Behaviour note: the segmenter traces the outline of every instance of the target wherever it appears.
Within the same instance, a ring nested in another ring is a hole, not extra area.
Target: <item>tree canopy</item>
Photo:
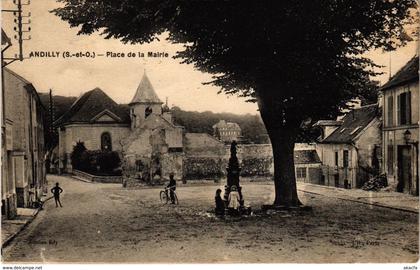
[[[412,21],[410,10],[416,6],[416,0],[287,0],[283,1],[227,0],[60,0],[65,6],[52,11],[72,26],[80,26],[80,34],[89,34],[99,30],[106,38],[117,38],[124,42],[139,43],[150,42],[159,38],[160,34],[167,32],[169,42],[184,44],[184,49],[175,55],[185,63],[192,64],[199,70],[213,74],[212,84],[220,87],[223,92],[247,97],[252,101],[257,101],[261,115],[272,143],[275,164],[276,204],[298,204],[293,163],[293,145],[304,122],[334,117],[343,109],[348,107],[348,102],[355,97],[361,96],[371,86],[370,77],[376,74],[374,70],[375,64],[364,55],[370,50],[380,48],[391,50],[406,42],[401,36],[404,26]]]
[[[159,34],[168,32],[170,42],[185,44],[185,49],[177,54],[184,62],[194,64],[196,68],[215,75],[214,84],[221,87],[226,93],[234,93],[254,99],[256,93],[267,91],[275,98],[279,107],[299,111],[299,117],[323,118],[336,114],[351,98],[358,96],[369,80],[374,64],[362,54],[373,48],[396,48],[403,26],[411,20],[409,9],[415,6],[415,0],[400,0],[352,1],[347,0],[253,1],[145,0],[59,0],[66,4],[63,8],[55,9],[55,13],[72,26],[81,26],[80,33],[89,34],[99,30],[108,38],[116,38],[126,42],[139,43],[150,42],[158,38]],[[267,84],[269,88],[265,90],[258,90]]]

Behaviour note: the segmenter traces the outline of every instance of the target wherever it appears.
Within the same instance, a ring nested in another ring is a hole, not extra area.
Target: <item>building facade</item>
[[[1,134],[2,138],[1,153],[1,166],[2,184],[1,188],[2,204],[1,212],[3,218],[13,218],[16,214],[16,192],[14,178],[13,161],[12,157],[13,145],[13,122],[10,113],[6,116],[4,81],[4,72],[3,68],[5,64],[3,61],[3,52],[9,48],[12,45],[10,40],[2,28],[1,33],[2,65],[1,80],[2,88],[1,86],[2,102],[2,125]]]
[[[33,207],[32,203],[39,199],[45,191],[46,186],[44,130],[45,110],[33,85],[28,81],[19,75],[9,69],[4,68],[3,73],[4,81],[3,85],[4,97],[4,114],[6,126],[5,139],[4,145],[6,152],[3,162],[3,171],[2,186],[6,192],[2,194],[2,209],[4,213],[13,213],[15,207]],[[8,195],[14,190],[14,199],[7,199]]]
[[[214,125],[213,124],[213,128],[214,136],[220,140],[225,143],[230,143],[233,141],[237,141],[237,142],[241,140],[241,129],[237,123],[228,122],[224,120],[220,120],[219,122]]]
[[[383,97],[383,127],[382,131],[383,143],[383,153],[384,161],[383,172],[387,174],[388,183],[394,187],[396,191],[417,195],[419,191],[419,157],[418,153],[419,137],[419,108],[420,104],[419,95],[419,56],[413,58],[400,70],[381,88]]]
[[[381,160],[381,125],[380,110],[377,104],[374,104],[355,109],[346,114],[341,121],[320,121],[315,125],[322,129],[320,141],[316,146],[316,150],[322,162],[322,174],[321,183],[330,186],[349,188],[359,188],[372,177],[379,173]]]
[[[323,185],[324,183],[322,181],[321,161],[316,150],[316,146],[313,144],[307,144],[299,143],[295,144],[294,153],[295,175],[297,181],[306,183],[319,184]]]

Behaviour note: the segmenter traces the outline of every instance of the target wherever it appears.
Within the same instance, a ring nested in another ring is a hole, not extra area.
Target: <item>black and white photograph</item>
[[[384,264],[394,269],[417,270],[419,257],[419,156],[420,122],[419,73],[420,3],[415,0],[122,0],[1,0],[1,258],[2,270],[30,270],[55,269],[66,266],[92,268],[98,263],[111,269],[155,264],[182,269],[185,264],[239,267],[260,264],[278,269],[288,266],[299,268],[309,264],[347,266],[359,268],[361,264]]]

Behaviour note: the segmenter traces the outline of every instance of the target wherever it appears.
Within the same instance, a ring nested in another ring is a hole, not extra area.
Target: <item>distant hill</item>
[[[54,106],[55,112],[55,119],[57,119],[63,114],[67,111],[77,98],[77,97],[55,96],[53,95]],[[47,93],[39,93],[40,98],[43,105],[47,108],[49,114],[49,94]]]
[[[178,107],[173,107],[172,109],[174,120],[177,125],[184,126],[187,132],[200,133],[205,133],[213,135],[213,130],[212,126],[220,120],[224,120],[237,123],[241,127],[243,136],[246,141],[256,143],[267,143],[266,130],[259,115],[254,115],[248,114],[244,115],[240,115],[229,113],[216,113],[208,111],[203,112],[189,111],[185,111]],[[78,97],[53,96],[55,115],[55,119],[57,119],[67,111],[77,98]],[[41,101],[46,108],[49,108],[49,93],[39,93]]]

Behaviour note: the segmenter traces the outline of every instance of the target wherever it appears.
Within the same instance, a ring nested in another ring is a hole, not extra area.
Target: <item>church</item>
[[[174,173],[176,178],[181,179],[183,175],[183,164],[186,150],[193,155],[195,149],[201,149],[206,145],[213,145],[219,150],[216,154],[218,157],[220,150],[224,151],[224,146],[222,142],[207,134],[195,133],[185,133],[183,127],[175,125],[169,107],[160,100],[145,72],[138,86],[131,101],[128,105],[118,104],[107,95],[103,90],[96,88],[81,95],[63,115],[55,121],[55,125],[58,129],[59,137],[58,151],[60,172],[72,172],[71,154],[77,142],[83,142],[87,150],[101,150],[116,151],[120,154],[125,173],[134,174],[140,178],[152,177],[156,175],[167,178],[170,173]],[[149,176],[141,176],[147,171]]]
[[[144,74],[129,104],[118,104],[107,95],[103,90],[96,88],[81,95],[63,115],[55,121],[59,136],[58,154],[60,172],[72,173],[71,154],[77,142],[83,142],[87,150],[117,151],[121,157],[123,174],[129,178],[147,181],[155,177],[169,178],[169,174],[173,173],[176,179],[213,179],[220,178],[225,172],[229,155],[229,146],[219,139],[206,133],[187,133],[182,126],[176,126],[170,108],[160,100],[148,77]],[[245,163],[258,161],[261,166],[255,166],[264,168],[262,173],[266,174],[272,171],[272,157],[270,145],[239,145],[238,156]],[[261,169],[254,168],[252,173],[260,174]],[[253,168],[248,164],[247,168]]]

